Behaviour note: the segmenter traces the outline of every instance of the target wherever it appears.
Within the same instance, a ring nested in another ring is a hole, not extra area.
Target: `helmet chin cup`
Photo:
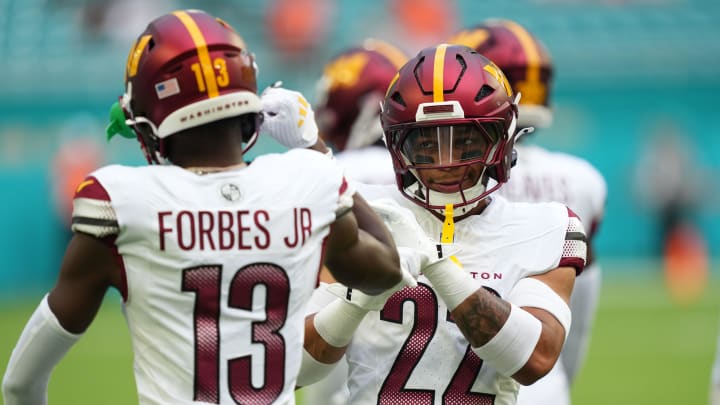
[[[433,190],[424,185],[418,180],[402,190],[405,196],[429,210],[433,211],[445,217],[445,207],[450,203],[453,207],[453,216],[458,217],[466,214],[493,191],[498,188],[501,184],[497,183],[488,190],[486,185],[483,180],[490,171],[487,167],[484,173],[480,176],[476,184],[470,187],[463,189],[462,192],[444,193]]]

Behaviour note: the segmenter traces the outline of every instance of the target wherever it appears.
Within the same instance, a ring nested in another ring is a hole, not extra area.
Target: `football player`
[[[586,354],[601,287],[601,270],[594,252],[592,242],[604,214],[607,193],[605,180],[598,170],[585,160],[565,153],[552,151],[520,141],[516,147],[518,159],[510,180],[499,192],[511,201],[557,201],[565,204],[575,212],[586,227],[588,242],[587,265],[581,276],[577,278],[570,305],[573,316],[573,323],[561,356],[561,361],[551,373],[537,383],[521,389],[518,403],[546,403],[560,404],[569,403],[569,386],[581,366]],[[553,64],[548,50],[539,39],[522,26],[511,20],[490,19],[474,27],[457,33],[449,42],[469,46],[493,61],[505,74],[513,90],[520,94],[518,128],[533,127],[537,129],[550,127],[553,117],[551,102]]]
[[[390,82],[398,70],[407,60],[407,56],[397,48],[383,41],[375,39],[367,39],[359,46],[352,47],[340,53],[325,65],[321,79],[317,83],[316,101],[314,107],[320,136],[334,152],[336,158],[346,170],[346,175],[352,179],[363,183],[376,184],[394,184],[394,174],[390,157],[382,139],[382,128],[380,124],[380,104]]]
[[[2,386],[5,405],[46,404],[50,372],[93,321],[109,287],[119,290],[132,341],[138,398],[140,404],[249,403],[294,403],[294,390],[302,353],[304,307],[314,290],[322,260],[335,278],[373,295],[414,282],[403,278],[393,240],[380,219],[346,181],[337,163],[317,152],[301,149],[261,156],[248,165],[242,156],[253,143],[263,119],[261,98],[257,95],[255,61],[242,38],[226,23],[200,10],[181,10],[153,19],[131,48],[125,72],[125,93],[112,112],[114,119],[107,132],[138,139],[149,163],[165,163],[140,167],[110,165],[93,172],[76,189],[72,222],[73,236],[62,263],[57,283],[32,314],[9,360]],[[302,168],[289,178],[286,168]],[[313,147],[315,139],[307,138],[305,146]],[[303,132],[308,126],[295,126]]]
[[[494,192],[508,180],[517,125],[517,99],[501,70],[486,58],[468,47],[443,44],[422,50],[396,73],[383,99],[381,121],[396,176],[396,185],[358,186],[381,216],[392,218],[386,222],[396,240],[414,240],[423,252],[434,251],[423,259],[423,270],[416,287],[372,297],[337,283],[320,286],[314,295],[306,325],[305,351],[298,384],[302,386],[323,378],[344,355],[349,367],[349,404],[441,403],[479,403],[514,404],[520,384],[531,384],[553,369],[572,322],[568,304],[576,275],[584,268],[586,247],[583,226],[575,214],[562,203],[513,203]]]

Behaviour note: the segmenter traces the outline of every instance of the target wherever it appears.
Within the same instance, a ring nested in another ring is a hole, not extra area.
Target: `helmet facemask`
[[[405,196],[425,207],[443,213],[446,206],[450,204],[459,209],[454,211],[456,215],[464,215],[478,202],[501,186],[502,182],[497,180],[498,166],[503,167],[508,155],[512,154],[514,121],[507,126],[504,119],[492,118],[476,118],[421,122],[389,128],[390,137],[395,143],[390,149],[398,154],[397,161],[401,163],[400,174],[402,181],[401,190]],[[495,177],[495,181],[488,189],[488,180]]]
[[[423,207],[444,215],[450,215],[450,206],[454,217],[465,215],[481,201],[508,180],[513,154],[517,121],[517,98],[513,99],[513,92],[503,73],[488,59],[467,47],[442,44],[422,50],[400,69],[388,88],[382,107],[381,121],[393,162],[399,189],[406,198]]]

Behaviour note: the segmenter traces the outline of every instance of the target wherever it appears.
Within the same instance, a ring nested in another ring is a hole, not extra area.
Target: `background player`
[[[317,85],[317,93],[314,108],[320,136],[334,151],[336,158],[346,170],[346,175],[353,180],[369,184],[394,184],[395,179],[391,159],[382,139],[383,134],[380,122],[380,105],[390,82],[400,67],[407,61],[407,57],[402,51],[386,42],[375,39],[366,39],[360,46],[352,47],[341,52],[324,66],[322,76]]]
[[[12,354],[2,383],[4,404],[47,404],[47,386],[51,371],[92,322],[110,286],[121,292],[134,352],[134,368],[140,404],[237,403],[294,403],[295,381],[300,363],[305,304],[314,290],[324,251],[326,264],[335,277],[373,295],[400,284],[402,276],[394,244],[384,225],[347,183],[335,162],[316,152],[301,150],[259,157],[249,167],[243,160],[243,154],[253,143],[262,120],[261,101],[256,92],[256,65],[242,38],[225,22],[199,10],[186,10],[164,15],[152,21],[133,46],[128,59],[125,81],[126,90],[108,133],[138,138],[149,163],[168,163],[143,167],[107,166],[94,172],[76,189],[72,223],[74,234],[63,261],[57,283],[30,318]],[[286,168],[303,167],[299,174],[288,178]]]
[[[529,387],[523,387],[520,392],[519,403],[541,403],[550,402],[556,404],[569,403],[569,386],[582,364],[587,350],[601,285],[601,270],[592,247],[592,241],[603,217],[607,192],[604,178],[591,164],[581,158],[558,152],[552,152],[540,147],[522,142],[517,145],[518,158],[510,180],[499,192],[512,201],[556,201],[564,203],[578,215],[586,227],[588,239],[587,265],[581,276],[577,278],[570,305],[573,316],[573,324],[557,367],[546,377]],[[553,113],[550,102],[552,89],[553,65],[550,55],[541,41],[519,24],[509,20],[492,19],[457,34],[449,42],[468,46],[492,60],[505,74],[514,91],[520,93],[518,127],[547,128],[552,123]]]

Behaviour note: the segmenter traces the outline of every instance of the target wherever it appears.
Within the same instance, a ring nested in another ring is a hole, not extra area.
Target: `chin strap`
[[[457,207],[453,206],[463,200],[462,196],[460,192],[452,193],[441,193],[427,188],[427,194],[424,187],[417,181],[404,189],[404,193],[414,199],[424,200],[427,195],[427,199],[426,203],[433,206],[443,206],[446,208],[430,209],[442,216],[446,216],[447,207],[451,206],[451,216],[461,216],[466,214],[478,204],[482,199],[475,203]],[[485,192],[486,186],[482,183],[483,173],[475,186],[463,190],[466,200],[470,200],[480,195]]]
[[[442,230],[441,237],[441,243],[445,245],[454,243],[454,212],[452,204],[447,204],[445,208],[445,217]],[[455,255],[452,255],[448,258],[460,268],[463,268],[463,265]],[[442,256],[442,250],[441,246],[438,246],[438,252],[439,256]]]
[[[441,238],[441,243],[447,244],[453,242],[454,236],[454,227],[453,204],[446,204],[445,209],[445,218],[442,231]]]

